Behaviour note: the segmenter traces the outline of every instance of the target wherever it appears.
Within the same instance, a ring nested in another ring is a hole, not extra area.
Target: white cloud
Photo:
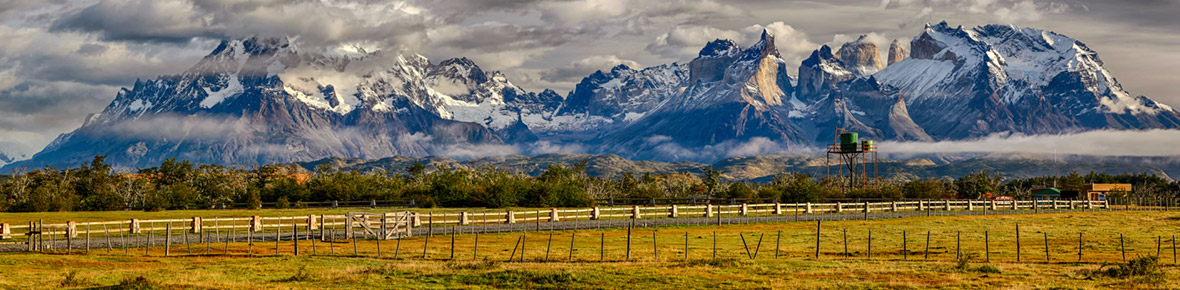
[[[744,48],[749,46],[759,40],[763,31],[768,31],[775,37],[775,45],[783,59],[787,61],[788,69],[793,69],[815,49],[818,48],[818,44],[811,42],[806,33],[795,28],[781,21],[777,21],[766,25],[757,24],[745,27],[739,30],[727,30],[708,26],[694,25],[677,25],[667,32],[660,36],[646,47],[646,51],[677,59],[689,59],[696,57],[701,48],[707,43],[716,39],[727,39],[735,41]]]
[[[558,81],[577,81],[598,70],[608,71],[612,68],[618,65],[625,65],[634,69],[640,69],[641,67],[639,63],[635,61],[626,59],[622,59],[614,55],[598,55],[585,58],[542,72],[541,77],[542,80],[557,82]]]
[[[1031,1],[1023,1],[1021,2],[1014,3],[1009,7],[998,7],[993,12],[998,20],[1005,23],[1018,23],[1026,21],[1034,21],[1042,19],[1042,14],[1049,12],[1049,8],[1046,4],[1045,6],[1039,5]]]
[[[709,145],[697,147],[684,147],[668,136],[656,135],[644,139],[643,146],[649,147],[657,160],[680,160],[711,161],[731,157],[782,153],[792,151],[810,151],[812,148],[788,148],[787,144],[780,142],[776,142],[764,137],[754,137],[744,141],[738,140],[727,140]]]
[[[744,29],[749,40],[746,41],[755,41],[760,38],[763,29],[771,32],[775,39],[775,44],[783,59],[787,61],[789,69],[793,69],[814,50],[818,48],[818,44],[811,42],[808,38],[807,34],[781,21],[777,21],[764,26],[760,25],[754,25]]]
[[[686,19],[715,16],[736,16],[745,14],[744,10],[738,7],[711,0],[681,0],[659,1],[637,0],[576,0],[574,1],[546,1],[538,5],[537,9],[542,12],[542,19],[558,23],[626,23],[634,24],[638,22],[681,22]],[[637,28],[642,31],[646,29]]]
[[[1071,9],[1068,4],[1058,1],[1008,0],[969,0],[965,1],[955,0],[883,0],[878,7],[882,9],[913,9],[918,11],[913,18],[923,20],[932,15],[935,11],[944,12],[952,12],[951,15],[970,15],[981,16],[989,19],[989,21],[1001,23],[1018,23],[1041,20],[1045,15],[1065,13]]]
[[[716,39],[727,39],[736,41],[740,43],[745,40],[746,34],[741,32],[700,25],[677,25],[664,34],[657,37],[654,42],[647,45],[646,50],[649,52],[666,56],[672,58],[688,58],[695,57],[703,46],[707,43]]]
[[[945,141],[928,143],[908,142],[880,142],[879,151],[885,153],[920,154],[955,153],[1017,153],[1116,156],[1175,156],[1177,153],[1174,147],[1162,145],[1180,143],[1180,130],[1148,130],[1144,131],[1093,131],[1073,134],[1028,136],[1024,135],[1005,135],[999,134],[972,141]]]

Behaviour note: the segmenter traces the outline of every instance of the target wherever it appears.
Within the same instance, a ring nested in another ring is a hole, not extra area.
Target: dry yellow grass
[[[125,278],[142,276],[167,288],[256,289],[478,288],[832,288],[967,288],[971,289],[1108,288],[1173,288],[1180,277],[1180,270],[1171,260],[1171,236],[1180,224],[1180,212],[1094,212],[1086,213],[992,216],[922,217],[867,221],[840,221],[822,222],[820,258],[815,258],[815,222],[700,227],[637,228],[632,231],[632,261],[626,261],[626,229],[615,229],[554,232],[549,262],[544,262],[549,232],[525,233],[525,262],[519,262],[519,248],[512,263],[507,261],[522,233],[480,234],[478,260],[474,256],[474,234],[458,235],[455,240],[455,260],[450,260],[451,236],[434,235],[422,259],[426,236],[403,240],[399,250],[396,241],[381,241],[381,258],[377,258],[377,241],[369,240],[355,243],[360,257],[352,257],[352,241],[316,242],[314,257],[310,241],[300,241],[301,256],[293,256],[293,242],[282,241],[276,256],[274,241],[254,243],[254,257],[247,257],[248,244],[230,244],[229,255],[221,255],[225,244],[211,245],[213,256],[188,256],[185,246],[172,246],[173,257],[163,257],[163,247],[152,248],[150,257],[143,256],[143,250],[131,250],[131,256],[97,250],[88,255],[0,253],[0,288],[27,289],[60,288],[68,273],[77,271],[71,286],[90,287],[116,285]],[[1162,277],[1114,278],[1090,274],[1107,263],[1122,261],[1118,234],[1123,233],[1128,258],[1156,255],[1157,237],[1162,237]],[[973,256],[966,271],[956,268],[956,235],[963,255]],[[751,252],[764,234],[756,259],[749,259],[740,237],[744,233]],[[1015,223],[1021,226],[1021,262],[1016,262]],[[1083,233],[1083,263],[1077,263],[1077,233]],[[990,242],[991,263],[984,262],[984,230]],[[901,232],[905,231],[910,255],[903,259]],[[995,265],[1001,273],[977,272],[980,265]],[[927,230],[931,231],[930,259],[924,259]],[[850,257],[844,257],[843,231],[847,229]],[[712,259],[713,232],[717,232],[718,259]],[[872,259],[868,258],[868,229],[873,230]],[[658,261],[653,254],[652,231],[658,239]],[[1045,260],[1045,235],[1049,238],[1050,262]],[[575,237],[572,262],[568,261],[571,235]],[[683,259],[686,232],[689,245],[689,260]],[[780,230],[782,234],[775,260],[775,241]],[[604,244],[605,262],[599,262],[600,248]],[[194,245],[194,252],[204,253],[204,245]]]

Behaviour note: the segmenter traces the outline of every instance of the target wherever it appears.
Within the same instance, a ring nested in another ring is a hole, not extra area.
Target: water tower
[[[827,176],[832,185],[838,186],[842,194],[849,190],[859,188],[863,189],[871,186],[875,188],[879,186],[877,148],[872,140],[859,140],[859,134],[836,127],[833,144],[827,148],[826,158]],[[832,165],[837,165],[836,175],[832,174]],[[837,158],[833,164],[833,156]],[[871,162],[872,170],[868,168]]]

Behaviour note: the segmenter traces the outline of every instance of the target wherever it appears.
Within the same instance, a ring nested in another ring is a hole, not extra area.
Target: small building
[[[1062,199],[1062,193],[1060,189],[1054,188],[1042,188],[1038,189],[1034,189],[1032,194],[1033,199],[1038,200],[1055,200]]]
[[[1086,200],[1105,200],[1112,193],[1118,193],[1115,195],[1131,192],[1133,188],[1131,184],[1084,184],[1080,190],[1079,199]]]

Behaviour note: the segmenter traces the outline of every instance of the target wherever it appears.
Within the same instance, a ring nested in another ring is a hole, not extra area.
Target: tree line
[[[260,166],[250,169],[206,164],[170,159],[155,167],[137,169],[134,173],[119,173],[98,154],[93,160],[74,168],[59,169],[50,167],[12,174],[0,180],[0,211],[16,212],[204,209],[232,207],[236,204],[246,204],[248,208],[259,208],[263,202],[274,202],[280,207],[300,207],[303,202],[371,200],[413,200],[422,207],[584,207],[594,205],[597,199],[622,198],[720,198],[761,198],[789,202],[819,202],[847,199],[980,199],[1003,195],[1026,199],[1032,189],[1054,185],[1060,188],[1080,187],[1084,183],[1133,183],[1135,195],[1175,195],[1180,189],[1177,183],[1151,174],[1119,175],[1095,173],[1007,180],[1000,175],[979,171],[957,178],[883,181],[878,187],[840,191],[832,180],[799,173],[779,173],[768,182],[727,181],[722,173],[705,166],[701,171],[669,174],[624,174],[619,179],[588,175],[586,161],[569,166],[551,165],[539,175],[533,176],[487,165],[470,169],[441,166],[432,170],[417,162],[397,172],[374,170],[366,172],[340,170],[324,163],[310,172],[294,164]]]

